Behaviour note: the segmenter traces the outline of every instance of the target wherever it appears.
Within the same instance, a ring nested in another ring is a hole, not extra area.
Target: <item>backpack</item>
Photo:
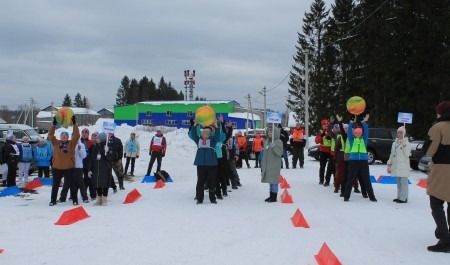
[[[158,171],[155,175],[155,176],[157,179],[158,181],[159,179],[163,180],[164,183],[167,182],[167,177],[168,179],[169,175],[165,170],[162,170]]]

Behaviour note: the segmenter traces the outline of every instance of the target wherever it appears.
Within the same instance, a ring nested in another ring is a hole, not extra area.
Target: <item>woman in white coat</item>
[[[400,203],[407,203],[408,193],[408,179],[410,172],[410,165],[409,158],[411,151],[411,146],[408,140],[405,136],[406,134],[406,130],[404,126],[400,126],[397,131],[397,136],[395,140],[392,145],[390,157],[387,163],[387,172],[396,177],[397,181],[397,198],[392,201]]]

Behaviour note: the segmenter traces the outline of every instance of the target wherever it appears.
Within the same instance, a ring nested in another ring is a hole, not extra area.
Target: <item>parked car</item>
[[[418,164],[418,167],[420,171],[426,174],[428,174],[429,170],[430,163],[431,161],[431,157],[423,156],[420,160]]]
[[[320,145],[315,145],[309,148],[308,149],[308,155],[309,157],[313,157],[314,159],[319,160],[320,150],[319,151]]]

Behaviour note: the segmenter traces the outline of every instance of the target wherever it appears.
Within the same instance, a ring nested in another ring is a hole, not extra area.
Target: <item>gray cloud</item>
[[[24,104],[31,96],[44,108],[52,101],[60,105],[66,92],[73,97],[78,92],[89,99],[95,110],[105,107],[112,107],[115,102],[115,95],[121,79],[125,75],[140,80],[144,75],[158,82],[161,76],[172,83],[177,90],[183,90],[183,70],[195,69],[197,73],[195,94],[210,99],[233,99],[245,104],[244,96],[249,93],[262,103],[259,93],[263,86],[273,87],[285,77],[293,63],[297,33],[301,28],[301,20],[305,11],[309,9],[310,2],[289,0],[270,1],[266,0],[226,1],[197,0],[151,1],[20,1],[8,0],[3,2],[0,14],[0,72],[2,97],[1,105]],[[267,95],[269,106],[281,111],[285,109],[283,99],[287,94],[287,81]],[[255,101],[253,106],[262,107],[261,103]]]

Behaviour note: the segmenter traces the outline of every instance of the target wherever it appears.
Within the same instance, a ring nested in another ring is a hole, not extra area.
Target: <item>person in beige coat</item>
[[[450,218],[450,131],[450,101],[443,101],[436,107],[437,117],[437,122],[429,129],[428,138],[424,146],[424,150],[427,156],[432,158],[430,168],[427,184],[427,193],[430,198],[430,205],[433,218],[436,224],[435,235],[438,240],[437,244],[432,246],[428,246],[428,251],[439,252],[445,252],[450,253],[450,236],[449,232]],[[444,203],[447,202],[447,218],[444,209]]]
[[[387,163],[387,172],[396,177],[397,183],[397,198],[392,201],[400,203],[407,203],[408,195],[408,178],[410,174],[410,163],[409,158],[411,151],[411,146],[406,136],[406,130],[404,126],[398,127],[396,140],[393,142],[389,159]]]

